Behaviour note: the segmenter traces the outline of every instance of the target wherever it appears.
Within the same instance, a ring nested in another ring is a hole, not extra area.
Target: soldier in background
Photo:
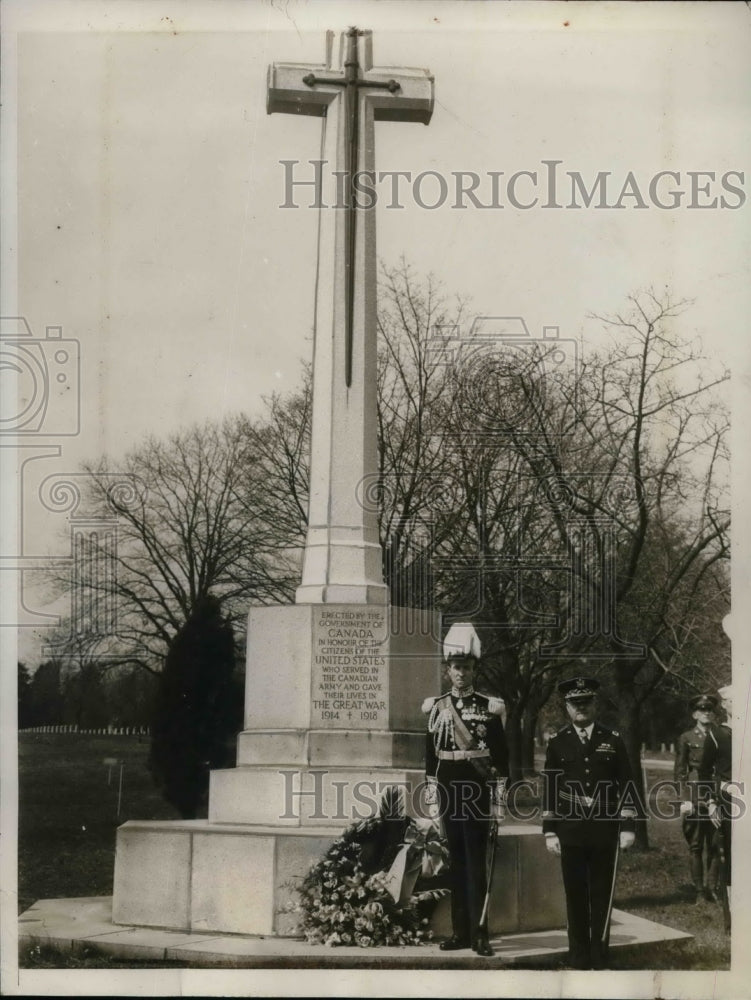
[[[508,775],[508,754],[502,719],[503,701],[474,691],[474,677],[481,650],[479,637],[471,624],[458,623],[451,626],[444,642],[444,657],[452,686],[450,692],[423,702],[423,711],[429,713],[426,744],[426,778],[429,808],[434,816],[442,818],[450,856],[452,936],[440,944],[441,950],[448,951],[472,947],[479,956],[491,956],[493,952],[488,939],[487,914],[483,915],[488,879],[486,855],[491,822],[501,823],[505,817],[505,788]]]
[[[712,725],[704,745],[702,757],[699,767],[699,781],[709,783],[710,790],[707,810],[710,821],[719,834],[714,837],[713,850],[716,860],[713,864],[714,871],[718,871],[720,847],[725,861],[724,879],[727,886],[731,884],[731,806],[730,783],[732,779],[732,735],[730,725],[732,718],[732,690],[730,685],[718,690],[727,721],[721,725]]]
[[[676,752],[674,779],[680,785],[682,828],[690,853],[690,871],[695,893],[695,902],[699,903],[702,899],[715,900],[714,886],[717,878],[716,855],[713,848],[714,828],[708,817],[707,785],[699,782],[699,771],[705,746],[718,706],[717,699],[707,694],[701,694],[690,701],[695,726],[679,736]]]
[[[607,967],[612,904],[619,849],[628,849],[634,842],[635,809],[626,806],[623,800],[634,794],[626,748],[618,732],[595,721],[598,680],[580,676],[559,683],[558,690],[563,695],[570,722],[549,741],[543,773],[543,831],[548,851],[560,856],[567,908],[570,965],[577,969],[602,969]]]

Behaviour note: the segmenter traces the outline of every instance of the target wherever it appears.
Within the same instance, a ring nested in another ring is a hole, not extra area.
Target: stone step
[[[540,970],[562,962],[568,949],[565,925],[550,930],[491,937],[495,956],[483,959],[469,951],[442,953],[435,942],[419,946],[376,948],[310,946],[302,939],[153,929],[112,923],[112,897],[89,897],[67,899],[39,900],[19,917],[19,942],[23,945],[48,943],[65,952],[87,947],[124,960],[179,961],[193,967],[279,969],[337,969],[364,968],[378,970],[499,969],[515,965]],[[621,954],[642,954],[644,970],[652,967],[651,958],[658,949],[663,957],[666,945],[683,946],[692,940],[691,934],[614,909],[611,932],[611,967],[617,969]],[[612,983],[612,973],[589,973],[589,977],[607,976]],[[677,954],[675,968],[685,968]]]
[[[422,799],[425,778],[422,770],[388,767],[304,767],[271,765],[248,765],[240,767],[212,771],[210,777],[209,806],[209,821],[221,823],[269,824],[287,827],[300,825],[341,826],[377,815],[382,794],[387,787],[396,785],[404,790],[406,811],[410,815],[425,815]]]

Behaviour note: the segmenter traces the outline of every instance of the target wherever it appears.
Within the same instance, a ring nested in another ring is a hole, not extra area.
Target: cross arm
[[[334,86],[326,88],[312,88],[303,83],[303,78],[312,72],[326,72],[326,67],[307,64],[275,64],[268,66],[267,87],[267,114],[288,113],[322,117],[327,106],[341,89]]]
[[[387,88],[367,91],[373,106],[375,119],[381,121],[403,121],[429,124],[434,108],[434,77],[428,70],[382,67],[376,71],[372,71],[360,82],[360,86],[367,89],[369,81],[383,83],[394,79],[399,85],[399,90],[391,92]]]

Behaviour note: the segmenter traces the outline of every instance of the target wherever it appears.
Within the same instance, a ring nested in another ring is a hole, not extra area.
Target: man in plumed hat
[[[611,910],[619,849],[628,849],[634,842],[633,784],[625,746],[618,732],[595,721],[598,681],[592,677],[578,676],[559,683],[558,690],[563,695],[570,722],[549,740],[543,774],[543,830],[548,851],[560,856],[567,907],[570,966],[579,969],[601,969],[607,966]]]
[[[505,816],[505,788],[508,775],[508,755],[502,720],[503,702],[474,690],[475,673],[481,652],[480,640],[473,626],[467,623],[456,623],[449,629],[444,642],[444,656],[451,690],[436,698],[429,698],[422,705],[428,716],[426,747],[426,772],[427,798],[432,815],[442,818],[450,855],[452,936],[440,944],[441,951],[471,948],[479,955],[490,956],[493,952],[488,940],[486,894],[488,885],[487,854],[491,823],[501,823]]]
[[[710,694],[702,694],[691,699],[690,704],[694,726],[679,737],[676,749],[674,779],[680,786],[682,825],[684,837],[688,845],[690,860],[690,870],[697,903],[704,899],[715,900],[714,888],[717,876],[716,859],[713,849],[714,829],[707,812],[708,806],[707,788],[699,780],[699,771],[705,746],[718,706],[717,699]]]

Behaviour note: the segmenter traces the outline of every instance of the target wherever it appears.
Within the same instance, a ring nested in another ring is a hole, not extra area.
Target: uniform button
[[[585,769],[585,773],[588,774],[590,773],[590,771],[587,767],[587,769]]]

